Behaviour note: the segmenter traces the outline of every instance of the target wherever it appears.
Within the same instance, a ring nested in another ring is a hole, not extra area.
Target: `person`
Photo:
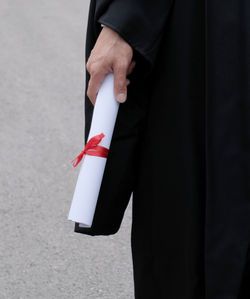
[[[97,93],[105,74],[114,71],[115,81],[114,92],[120,107],[93,222],[92,228],[80,228],[76,222],[75,231],[83,234],[94,235],[110,235],[118,231],[131,194],[133,194],[131,243],[132,249],[134,281],[134,294],[136,299],[250,299],[250,79],[250,1],[184,0],[98,0],[92,0],[90,4],[86,45],[85,142],[88,134]]]

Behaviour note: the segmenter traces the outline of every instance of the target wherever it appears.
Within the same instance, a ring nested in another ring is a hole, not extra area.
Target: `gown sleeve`
[[[152,66],[153,67],[164,31],[164,27],[168,18],[173,0],[158,0],[154,1],[150,0],[112,0],[106,8],[98,18],[96,22],[107,26],[114,30],[129,43],[134,50],[144,58],[151,70]]]

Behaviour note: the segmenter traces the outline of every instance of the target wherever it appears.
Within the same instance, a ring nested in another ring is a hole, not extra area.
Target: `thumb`
[[[126,79],[127,72],[127,64],[123,64],[119,63],[121,64],[114,65],[114,94],[117,101],[121,103],[125,102],[127,97],[127,77]]]

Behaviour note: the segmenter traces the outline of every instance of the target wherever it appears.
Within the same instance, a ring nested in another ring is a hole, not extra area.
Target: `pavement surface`
[[[0,5],[0,119],[0,284],[0,299],[52,299],[57,298],[64,299],[133,299],[133,279],[130,241],[131,223],[131,200],[126,213],[122,225],[118,233],[112,236],[90,236],[74,233],[74,223],[67,219],[79,168],[72,168],[71,161],[82,150],[84,134],[84,114],[85,38],[89,1],[69,0],[1,0]]]

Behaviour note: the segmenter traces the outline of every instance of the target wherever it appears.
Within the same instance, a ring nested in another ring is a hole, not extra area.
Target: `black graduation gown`
[[[75,232],[94,236],[115,234],[119,229],[126,208],[133,191],[131,241],[136,299],[243,299],[250,298],[250,84],[250,0],[155,0],[92,0],[90,5],[86,45],[86,62],[101,29],[100,22],[117,31],[134,48],[134,58],[137,62],[134,72],[130,75],[131,83],[128,87],[128,97],[126,102],[120,106],[105,170],[92,227],[82,228],[75,224]],[[93,109],[92,105],[86,95],[85,100],[85,143],[88,136]],[[90,75],[86,71],[86,89]]]

